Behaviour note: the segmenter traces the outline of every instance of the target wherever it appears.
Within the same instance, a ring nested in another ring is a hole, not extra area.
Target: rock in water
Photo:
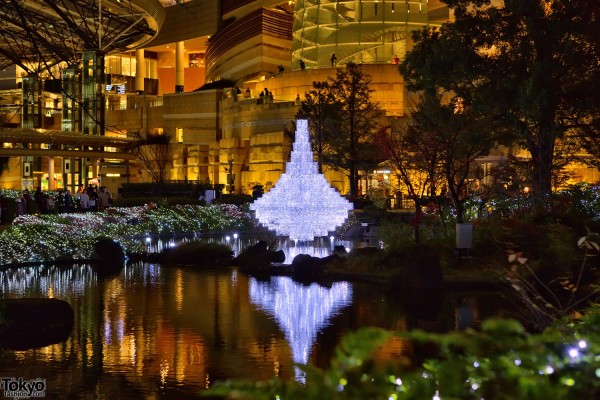
[[[5,321],[0,326],[0,346],[8,349],[21,350],[43,347],[64,341],[69,337],[73,329],[74,313],[69,303],[57,299],[24,298],[20,299],[8,299],[0,301],[0,310]]]

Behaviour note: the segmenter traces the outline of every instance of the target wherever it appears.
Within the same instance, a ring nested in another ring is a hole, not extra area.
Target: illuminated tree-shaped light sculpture
[[[331,187],[323,175],[318,173],[318,168],[311,148],[307,120],[297,120],[296,137],[291,154],[290,160],[286,165],[286,172],[282,174],[274,188],[250,205],[250,209],[255,211],[257,219],[268,228],[276,231],[277,235],[288,236],[294,240],[308,241],[320,236],[326,236],[332,230],[339,226],[347,219],[349,211],[353,209],[352,204]]]

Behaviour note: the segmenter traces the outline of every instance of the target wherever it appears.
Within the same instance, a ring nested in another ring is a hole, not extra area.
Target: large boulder
[[[67,339],[72,332],[74,320],[74,312],[69,303],[56,299],[22,298],[20,299],[7,299],[0,301],[0,308],[4,320],[0,327],[0,347],[17,350],[21,350],[42,347],[61,342]]]
[[[92,265],[93,268],[98,274],[107,276],[120,273],[125,264],[126,257],[125,252],[121,244],[109,238],[100,238],[94,245],[94,253]]]
[[[291,269],[292,278],[301,281],[310,281],[318,279],[324,270],[326,262],[323,259],[305,254],[299,254],[292,260]]]
[[[235,259],[235,263],[239,266],[240,271],[252,275],[262,275],[270,273],[273,269],[273,263],[283,263],[285,260],[285,253],[281,250],[276,251],[268,249],[268,243],[265,241],[259,241],[258,243],[246,249]]]

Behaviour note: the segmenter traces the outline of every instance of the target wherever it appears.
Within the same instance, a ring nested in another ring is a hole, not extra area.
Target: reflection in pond
[[[287,277],[274,277],[268,282],[260,282],[253,278],[250,279],[250,298],[252,302],[273,316],[279,324],[291,346],[293,361],[298,364],[307,364],[311,348],[316,340],[318,331],[326,326],[331,318],[352,302],[352,286],[346,282],[333,283],[330,288],[324,287],[314,283],[309,286],[298,283]],[[303,373],[295,367],[297,381],[304,381]]]
[[[0,350],[0,372],[5,376],[20,376],[31,379],[41,377],[47,381],[46,398],[145,399],[168,400],[196,399],[202,390],[216,381],[235,378],[257,381],[278,377],[285,380],[302,378],[294,368],[293,363],[305,363],[310,355],[310,362],[321,368],[328,366],[342,335],[363,326],[373,326],[400,331],[418,328],[442,332],[454,330],[469,324],[477,327],[484,318],[496,314],[500,303],[497,296],[486,294],[444,294],[443,306],[435,316],[411,313],[402,301],[384,288],[360,283],[336,283],[329,287],[299,285],[285,277],[259,283],[233,268],[208,269],[188,267],[182,268],[145,263],[127,265],[119,275],[104,279],[98,278],[89,265],[25,267],[0,271],[0,298],[38,297],[66,300],[74,310],[74,328],[66,342],[26,351]],[[377,352],[376,358],[383,361],[412,354],[412,344],[397,337]],[[463,308],[466,302],[470,308],[467,313]],[[419,309],[414,300],[411,309]]]

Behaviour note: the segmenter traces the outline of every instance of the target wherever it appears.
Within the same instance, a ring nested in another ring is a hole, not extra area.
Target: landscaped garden
[[[17,217],[8,228],[0,232],[0,265],[14,265],[45,262],[89,260],[93,254],[93,247],[99,238],[107,237],[119,242],[127,254],[145,253],[145,244],[138,236],[183,233],[216,233],[249,230],[253,222],[249,213],[243,211],[237,206],[224,204],[211,206],[181,205],[169,207],[159,207],[153,204],[143,206],[111,208],[104,212],[70,213],[59,214],[25,215]]]
[[[368,217],[378,221],[379,244],[373,252],[354,251],[341,262],[333,263],[328,270],[346,275],[380,277],[380,282],[391,281],[426,250],[437,256],[446,283],[498,283],[509,289],[523,312],[520,321],[492,320],[484,323],[479,331],[440,335],[416,331],[401,333],[372,329],[361,330],[344,339],[328,369],[305,366],[306,384],[276,379],[268,382],[229,382],[215,386],[209,394],[251,399],[338,398],[416,399],[481,398],[507,399],[522,398],[595,398],[600,367],[597,300],[598,235],[599,215],[598,187],[581,186],[554,194],[551,210],[538,211],[527,196],[485,200],[471,198],[466,207],[469,222],[473,224],[473,245],[467,254],[457,254],[454,243],[454,217],[448,204],[431,205],[420,220],[406,220],[406,215],[375,207],[357,211],[361,218]],[[94,243],[103,236],[117,240],[129,254],[144,253],[144,243],[136,238],[151,234],[250,232],[258,227],[245,205],[150,205],[111,208],[103,212],[74,213],[19,216],[0,233],[0,265],[17,265],[50,261],[76,261],[92,258]],[[412,358],[401,358],[388,365],[379,365],[373,357],[381,343],[396,337],[414,340],[421,352]],[[415,225],[420,231],[420,242],[415,242]]]

